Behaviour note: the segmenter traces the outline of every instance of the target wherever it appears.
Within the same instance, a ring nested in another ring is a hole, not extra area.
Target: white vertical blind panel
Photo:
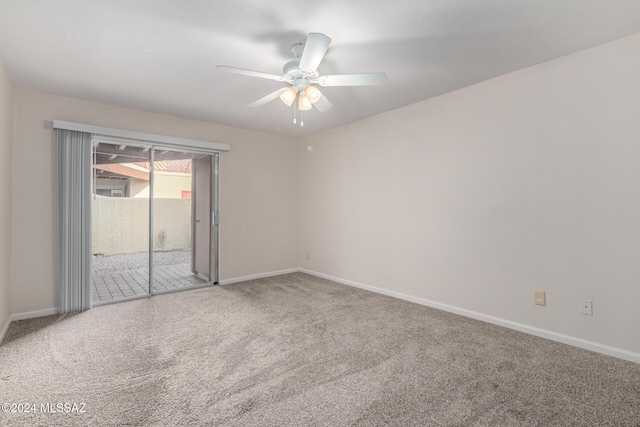
[[[90,308],[91,302],[90,282],[91,278],[91,141],[91,134],[82,132],[58,129],[58,191],[59,239],[59,301],[60,313],[66,313],[84,310]]]

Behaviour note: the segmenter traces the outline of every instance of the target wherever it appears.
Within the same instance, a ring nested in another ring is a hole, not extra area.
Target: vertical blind
[[[58,172],[57,177],[58,190],[59,270],[59,313],[66,313],[84,310],[90,308],[91,304],[90,282],[91,278],[91,159],[92,149],[90,133],[57,129]]]

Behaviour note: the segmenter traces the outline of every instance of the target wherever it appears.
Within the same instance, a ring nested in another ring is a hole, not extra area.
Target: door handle
[[[198,219],[195,220],[196,224],[197,223],[201,221]]]

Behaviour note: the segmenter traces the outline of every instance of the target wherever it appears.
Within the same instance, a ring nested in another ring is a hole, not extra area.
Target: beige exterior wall
[[[57,207],[55,132],[52,128],[52,119],[58,119],[115,128],[231,144],[231,152],[220,154],[221,218],[221,280],[296,267],[297,236],[296,221],[297,213],[295,140],[289,138],[208,123],[46,94],[17,90],[15,94],[15,117],[13,159],[13,266],[12,290],[13,312],[20,313],[57,308]]]
[[[154,197],[161,198],[182,198],[182,191],[191,191],[191,174],[184,174],[160,172],[154,172]],[[149,198],[149,182],[139,179],[131,179],[130,184],[130,197],[143,198]]]
[[[92,203],[92,253],[106,255],[122,254],[149,251],[149,235],[148,231],[149,213],[149,200],[138,198],[123,198],[103,197],[97,196]],[[182,199],[154,199],[154,250],[191,249],[191,201]],[[163,230],[166,237],[165,246],[163,249],[158,235]]]
[[[191,175],[161,172],[154,172],[154,197],[161,198],[182,198],[182,191],[191,191]]]
[[[12,148],[14,113],[14,87],[6,71],[4,64],[0,57],[0,340],[12,314],[11,303],[12,253],[11,247],[12,237]]]
[[[186,199],[168,198],[154,198],[154,246],[155,250],[191,249],[192,245],[191,232],[191,201]],[[159,236],[163,231],[166,237],[164,249],[162,243]]]
[[[132,178],[130,181],[130,197],[135,198],[149,198],[149,182],[141,179]]]

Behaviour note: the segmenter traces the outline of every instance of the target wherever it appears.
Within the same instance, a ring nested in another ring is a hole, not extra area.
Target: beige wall
[[[104,197],[98,196],[92,202],[91,213],[92,217],[91,224],[92,228],[91,241],[92,253],[106,255],[125,254],[149,251],[149,199],[140,199],[125,197]],[[153,200],[154,208],[154,250],[191,249],[191,201],[184,199],[162,199],[158,198]],[[165,238],[164,249],[159,238],[159,232],[164,232]]]
[[[182,198],[182,191],[191,191],[192,187],[191,180],[191,174],[183,174],[159,172],[154,172],[154,198]]]
[[[92,200],[92,253],[107,255],[141,252],[149,249],[149,199],[136,199],[120,197],[115,198],[98,196]]]
[[[301,218],[299,264],[304,268],[365,284],[626,350],[640,353],[640,261],[640,54],[640,34],[504,76],[305,139],[298,147]],[[547,307],[533,305],[533,289],[547,290]],[[593,317],[579,314],[580,298],[593,300]],[[310,261],[303,256],[306,250],[312,252]]]
[[[191,201],[186,199],[170,198],[154,198],[154,250],[191,249],[192,245],[191,234],[192,218],[191,205]],[[160,235],[163,231],[165,235],[165,246],[163,249],[160,240]],[[129,199],[131,200],[140,201],[140,199]]]
[[[149,198],[149,182],[141,179],[132,178],[129,182],[130,182],[130,197],[135,198]]]
[[[154,197],[161,198],[182,198],[182,191],[191,191],[192,187],[191,180],[191,174],[183,174],[160,172],[154,172]],[[149,182],[139,179],[134,178],[130,180],[130,197],[141,198],[149,198]]]
[[[149,247],[149,235],[148,231],[149,213],[149,199],[117,197],[104,197],[98,196],[92,202],[92,253],[106,255],[123,254],[148,251]],[[169,199],[154,198],[154,250],[191,249],[191,200],[173,198]],[[159,234],[163,230],[166,237],[164,249],[160,245]]]
[[[0,337],[11,316],[11,273],[12,209],[12,149],[14,106],[14,87],[6,71],[4,64],[0,57]]]
[[[145,112],[51,95],[18,90],[15,96],[15,112],[13,182],[14,199],[13,210],[13,275],[12,298],[14,314],[57,307],[56,167],[55,146],[51,120],[57,119],[116,128],[231,144],[232,151],[220,155],[221,175],[221,278],[226,279],[296,267],[296,242],[295,143],[292,139],[164,115]]]

